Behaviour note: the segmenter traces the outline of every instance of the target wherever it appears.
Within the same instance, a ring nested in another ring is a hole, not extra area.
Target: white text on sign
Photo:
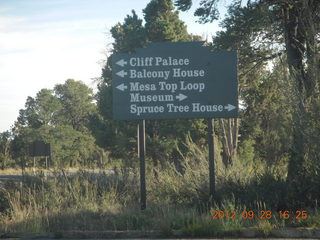
[[[158,88],[156,84],[145,83],[145,84],[138,82],[130,82],[130,86],[129,90],[132,92],[156,91],[158,90],[163,91],[168,91],[174,93],[178,91],[190,91],[203,92],[205,89],[205,83],[201,82],[195,83],[189,83],[184,81],[180,81],[177,83],[168,83],[163,81],[159,81],[161,82],[158,82]],[[122,84],[117,87],[119,90],[123,91],[127,88],[125,84]]]
[[[209,105],[203,105],[199,103],[193,103],[190,105],[181,105],[170,103],[169,103],[165,105],[167,106],[162,106],[158,105],[154,106],[139,106],[135,104],[131,104],[130,107],[130,113],[139,116],[144,114],[148,114],[169,113],[179,113],[196,112],[200,113],[217,112],[222,112],[226,110],[230,111],[231,110],[227,108],[231,106],[233,111],[236,107],[230,104],[226,106],[221,105],[217,104]]]
[[[174,58],[170,57],[166,58],[158,57],[131,57],[129,61],[129,65],[133,67],[140,67],[159,66],[185,66],[189,65],[190,61],[188,58]]]

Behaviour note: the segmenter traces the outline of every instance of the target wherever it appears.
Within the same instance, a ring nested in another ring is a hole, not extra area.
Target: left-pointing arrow
[[[122,71],[116,73],[116,75],[119,75],[117,76],[123,77],[127,75],[127,71],[126,73],[124,70],[120,70]]]
[[[121,84],[116,87],[116,88],[122,91],[126,90],[128,88],[125,84]]]
[[[176,95],[176,100],[177,98],[180,102],[181,101],[187,98],[188,97],[180,93],[177,97]]]
[[[120,67],[124,67],[127,63],[128,62],[123,59],[122,59],[118,61],[117,60],[116,64],[122,66]]]

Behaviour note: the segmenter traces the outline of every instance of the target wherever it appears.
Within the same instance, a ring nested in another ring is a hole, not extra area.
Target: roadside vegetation
[[[139,178],[138,171],[133,168],[110,174],[95,172],[81,171],[71,174],[63,170],[50,170],[51,175],[47,176],[41,171],[24,175],[24,182],[14,181],[7,181],[0,188],[1,209],[0,232],[51,232],[59,236],[68,231],[126,231],[130,230],[151,231],[158,231],[165,236],[172,236],[174,231],[179,231],[179,235],[192,236],[221,236],[227,234],[235,236],[244,229],[248,227],[254,227],[260,229],[262,233],[267,235],[272,229],[288,226],[295,227],[302,226],[315,228],[320,227],[320,220],[317,208],[302,208],[308,212],[308,218],[299,220],[292,218],[286,220],[280,217],[275,208],[283,201],[282,197],[285,190],[285,181],[277,173],[263,170],[260,163],[241,163],[226,170],[223,166],[222,159],[218,156],[217,165],[217,198],[213,206],[209,206],[208,181],[208,164],[206,158],[206,150],[198,151],[198,147],[192,142],[187,142],[188,146],[191,150],[186,158],[186,171],[182,174],[177,173],[173,165],[161,170],[155,178],[153,169],[148,168],[147,181],[148,203],[146,211],[140,211],[139,200]],[[261,211],[272,211],[272,218],[250,219],[250,215],[242,215],[244,211],[254,211],[256,215]],[[214,211],[223,211],[225,215],[235,212],[235,218],[221,217],[214,220]],[[239,168],[244,169],[239,173]]]
[[[260,228],[262,236],[268,236],[272,230],[286,226],[319,228],[320,170],[320,78],[319,65],[320,1],[261,0],[248,2],[234,1],[228,8],[228,13],[221,22],[222,30],[204,44],[215,50],[238,50],[240,119],[220,119],[214,121],[215,135],[216,193],[213,199],[209,199],[207,149],[207,125],[204,119],[182,120],[146,120],[147,166],[147,209],[141,212],[139,204],[139,167],[137,151],[137,122],[112,121],[112,75],[111,56],[108,56],[97,84],[97,93],[80,81],[69,79],[51,89],[42,89],[33,97],[29,96],[11,130],[0,134],[0,174],[15,174],[17,169],[23,169],[22,181],[0,181],[0,232],[54,232],[58,238],[65,231],[87,230],[92,231],[114,230],[119,231],[133,230],[158,231],[169,237],[176,230],[187,236],[218,236],[226,232],[234,235],[248,227]],[[143,20],[133,11],[109,30],[114,40],[110,53],[130,53],[150,42],[202,41],[202,37],[190,34],[174,6],[179,10],[186,11],[191,7],[192,0],[151,0],[143,11]],[[216,0],[205,0],[195,4],[200,4],[195,14],[203,23],[218,19]],[[42,157],[30,158],[29,153],[30,143],[40,141],[51,144],[51,156],[49,160]],[[218,219],[214,219],[214,210],[229,216],[235,214],[233,219],[220,214]],[[92,172],[87,169],[107,169],[111,172]],[[67,168],[81,169],[73,174],[68,174]],[[265,217],[257,218],[251,215],[263,212]]]

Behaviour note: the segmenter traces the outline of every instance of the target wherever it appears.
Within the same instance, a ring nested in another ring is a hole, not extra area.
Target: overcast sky
[[[126,15],[131,13],[134,8],[141,19],[143,16],[142,11],[150,0],[26,0],[0,0],[0,110],[1,114],[0,121],[0,132],[10,129],[17,117],[20,109],[22,109],[28,96],[34,97],[42,88],[52,89],[55,84],[62,83],[69,78],[82,81],[92,88],[96,88],[93,78],[100,77],[102,64],[106,57],[107,50],[110,46],[112,39],[109,33],[110,28],[118,22],[122,22]],[[187,24],[189,33],[211,37],[218,29],[218,23],[208,24],[197,24],[192,10],[186,13],[180,13],[180,18]],[[219,7],[224,7],[225,3]]]

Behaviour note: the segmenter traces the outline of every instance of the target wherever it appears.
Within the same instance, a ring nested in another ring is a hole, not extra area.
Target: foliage
[[[12,164],[11,153],[11,134],[9,131],[5,131],[5,132],[0,133],[0,157],[1,169],[4,170],[4,169]]]
[[[261,220],[263,221],[259,221],[257,225],[258,225],[258,229],[260,230],[264,237],[266,237],[270,236],[271,232],[274,227],[272,223],[270,221],[266,220]]]
[[[73,129],[84,133],[87,132],[89,116],[95,113],[96,108],[93,102],[93,94],[92,90],[86,85],[80,81],[76,81],[72,79],[68,79],[64,84],[57,84],[54,88],[55,95],[61,105],[61,108],[58,114],[58,122],[63,125],[71,125]]]
[[[0,230],[11,231],[48,231],[59,232],[65,230],[158,230],[169,236],[177,229],[191,236],[217,236],[222,231],[237,231],[248,225],[258,226],[266,237],[274,227],[287,224],[273,221],[245,222],[240,220],[209,222],[211,208],[209,199],[206,124],[205,120],[172,120],[146,121],[148,210],[140,213],[137,203],[139,199],[137,168],[136,122],[112,121],[112,69],[110,56],[102,70],[102,78],[96,95],[82,82],[69,79],[51,89],[42,89],[33,97],[29,96],[11,132],[0,133],[0,168],[12,166],[14,161],[23,168],[34,163],[28,156],[29,144],[36,140],[41,140],[52,145],[51,167],[87,167],[105,166],[104,158],[111,157],[108,167],[114,167],[114,173],[93,173],[81,172],[70,176],[65,172],[53,172],[49,177],[42,174],[27,177],[21,186],[11,181],[2,184],[0,190]],[[228,14],[221,22],[222,30],[213,37],[212,50],[238,50],[239,73],[240,119],[215,121],[215,164],[216,181],[215,208],[224,210],[265,209],[288,209],[316,207],[320,197],[319,154],[320,131],[319,68],[319,1],[260,0],[262,1],[247,1],[246,6],[235,0],[228,8]],[[200,37],[189,34],[171,0],[151,0],[143,11],[144,21],[134,11],[110,29],[114,40],[111,53],[132,53],[149,42],[174,41],[199,41]],[[203,23],[218,19],[217,0],[201,0],[195,13]],[[181,10],[190,10],[193,0],[176,0],[175,5]],[[319,226],[319,218],[313,215],[308,221],[296,223],[299,226]],[[38,166],[44,166],[44,158],[36,158]]]
[[[269,234],[272,228],[284,226],[273,219],[267,222],[260,219],[249,220],[241,218],[241,213],[245,210],[262,210],[271,209],[264,204],[247,205],[240,203],[236,193],[233,197],[225,196],[211,208],[203,204],[199,204],[187,195],[179,196],[184,201],[176,203],[177,192],[167,192],[163,187],[172,188],[180,187],[177,183],[181,182],[184,186],[179,189],[181,195],[188,184],[199,187],[198,191],[205,187],[201,184],[202,179],[191,175],[184,177],[168,178],[168,173],[159,173],[160,183],[154,178],[149,178],[148,185],[148,208],[142,212],[137,204],[139,200],[138,179],[137,174],[115,174],[107,171],[95,172],[81,171],[74,173],[62,171],[56,171],[45,174],[41,172],[24,176],[24,181],[22,185],[13,181],[8,181],[0,191],[1,212],[0,227],[0,232],[54,232],[60,235],[68,231],[115,231],[138,230],[146,231],[150,230],[158,231],[167,236],[171,236],[177,230],[186,236],[210,236],[237,235],[244,227],[253,226],[258,226],[265,235]],[[214,210],[225,211],[236,211],[238,216],[234,219],[212,219]],[[316,212],[309,211],[310,216],[314,216],[304,223],[298,222],[298,226],[319,226]],[[160,202],[163,197],[167,195],[167,200]],[[270,195],[270,191],[266,191],[263,196]]]
[[[28,97],[25,105],[25,109],[21,109],[19,114],[18,121],[21,125],[25,126],[29,126],[32,128],[38,128],[43,125],[52,125],[55,123],[57,115],[61,108],[61,106],[58,99],[53,96],[53,91],[48,89],[42,89],[37,93],[36,98]]]
[[[286,80],[280,89],[281,93],[273,96],[284,96],[277,104],[273,104],[272,108],[264,109],[261,105],[258,109],[263,109],[263,116],[271,110],[273,114],[271,123],[275,120],[280,121],[283,126],[279,130],[277,126],[267,125],[265,131],[260,123],[252,128],[255,131],[248,131],[249,135],[262,135],[266,133],[270,136],[254,137],[258,144],[264,144],[270,141],[270,149],[266,146],[259,150],[262,157],[267,158],[271,155],[271,159],[268,159],[268,164],[288,159],[288,170],[287,181],[289,185],[288,199],[299,199],[295,204],[307,201],[299,196],[305,196],[306,189],[305,180],[313,177],[308,174],[314,165],[318,165],[319,159],[319,153],[317,143],[319,139],[311,133],[318,132],[318,117],[315,116],[313,107],[319,104],[319,78],[320,74],[319,61],[319,34],[320,30],[319,19],[319,14],[320,5],[319,1],[276,1],[264,0],[260,1],[247,1],[246,6],[242,6],[241,1],[235,1],[228,9],[228,15],[222,22],[223,31],[219,32],[213,40],[214,47],[218,49],[239,49],[240,85],[240,95],[250,111],[253,101],[257,99],[255,93],[273,88],[277,79],[273,79],[270,85],[264,80],[266,86],[261,85],[261,68],[272,59],[285,54],[285,63],[277,61],[274,73],[278,75],[281,68],[281,78]],[[200,21],[214,21],[217,11],[216,0],[206,0],[200,2],[200,11],[196,10],[195,14],[200,16]],[[184,11],[190,8],[192,1],[178,1],[175,3]],[[275,88],[263,98],[268,101],[272,96],[272,92],[276,93],[278,89]],[[280,143],[278,147],[272,143]],[[318,195],[312,194],[314,199]],[[292,120],[292,125],[287,122]],[[254,89],[257,85],[260,89]],[[281,116],[277,120],[280,111]],[[286,107],[287,102],[291,104]],[[275,154],[271,154],[276,149]],[[283,57],[278,59],[282,61]]]
[[[166,41],[170,42],[185,41],[190,41],[191,38],[187,31],[185,24],[179,18],[178,11],[173,11],[174,7],[171,0],[151,0],[148,4],[144,10],[143,10],[145,22],[145,27],[147,35],[148,41],[153,42],[161,42]]]
[[[51,158],[51,165],[61,167],[81,165],[91,166],[99,157],[99,149],[95,144],[95,140],[90,133],[89,128],[90,118],[96,115],[96,107],[93,102],[92,90],[80,81],[69,79],[63,84],[57,84],[53,90],[43,89],[38,92],[35,98],[28,97],[25,105],[25,109],[20,110],[20,114],[13,130],[13,138],[11,144],[14,158],[20,159],[22,166],[27,166],[32,164],[31,159],[27,157],[29,154],[29,146],[34,141],[43,141],[51,144],[52,153]]]
[[[124,24],[117,23],[116,25],[112,27],[110,31],[115,41],[113,44],[113,50],[116,52],[126,52],[124,53],[131,52],[135,48],[143,47],[143,46],[146,41],[146,36],[145,29],[142,24],[142,20],[138,18],[138,17],[134,10],[132,10],[132,16],[128,15],[127,16],[124,20]]]
[[[114,40],[112,53],[130,53],[135,51],[135,48],[139,48],[144,46],[146,42],[175,41],[189,41],[192,39],[198,40],[197,36],[188,35],[185,24],[179,18],[178,12],[174,11],[174,7],[172,1],[156,0],[152,0],[143,11],[144,15],[145,25],[132,10],[132,15],[126,15],[123,23],[119,23],[112,27],[110,31]],[[103,119],[95,119],[93,135],[98,139],[98,145],[111,152],[110,157],[117,158],[122,158],[124,162],[132,166],[130,159],[136,156],[136,129],[137,123],[120,121],[111,121],[112,115],[112,100],[111,57],[109,57],[102,71],[102,77],[103,81],[98,86],[99,91],[96,96],[98,108]],[[177,168],[181,168],[181,164],[178,153],[174,150],[174,146],[178,144],[182,145],[182,141],[189,132],[199,141],[203,136],[205,127],[201,120],[175,120],[163,121],[148,121],[146,125],[146,129],[148,149],[148,154],[152,160],[152,165],[165,167],[168,159],[176,164]]]

